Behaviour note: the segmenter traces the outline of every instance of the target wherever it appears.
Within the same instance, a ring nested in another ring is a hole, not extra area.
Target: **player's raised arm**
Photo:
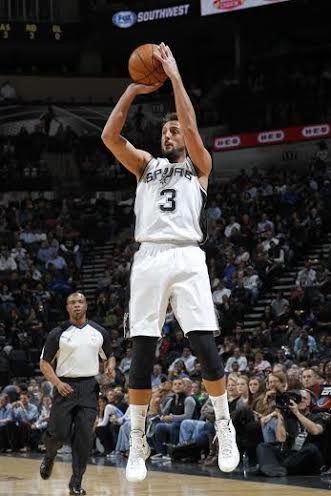
[[[151,159],[150,153],[136,148],[125,138],[120,134],[125,124],[130,107],[134,99],[137,95],[150,93],[158,89],[161,85],[150,85],[148,86],[134,83],[129,85],[117,103],[109,117],[101,136],[104,143],[113,154],[122,164],[125,167],[139,178],[149,160]]]
[[[193,106],[184,86],[178,69],[176,61],[169,47],[163,43],[159,47],[159,53],[155,53],[155,57],[162,62],[163,68],[170,79],[172,84],[175,98],[176,111],[183,135],[188,153],[194,164],[199,171],[201,176],[209,176],[212,166],[212,160],[210,154],[205,148],[198,129],[195,111]]]

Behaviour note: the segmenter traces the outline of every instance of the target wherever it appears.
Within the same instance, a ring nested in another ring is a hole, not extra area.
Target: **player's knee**
[[[65,423],[61,424],[59,423],[53,431],[47,430],[44,435],[44,439],[47,444],[47,441],[52,440],[53,443],[57,445],[56,448],[58,449],[64,444],[69,444],[70,435],[71,429],[71,425],[69,426],[68,427]]]
[[[151,338],[143,336],[140,336],[133,338],[133,356],[130,369],[129,378],[129,389],[151,389],[151,375],[153,367],[156,346],[157,344],[158,338]]]
[[[205,366],[202,366],[202,378],[208,381],[214,381],[219,380],[223,378],[225,374],[224,368],[222,363],[221,361],[215,365],[206,363]]]
[[[187,334],[191,346],[201,366],[201,370],[203,379],[211,381],[215,381],[224,377],[225,373],[223,364],[217,350],[215,340],[212,332],[206,331],[194,331]]]
[[[150,370],[145,371],[147,370],[141,371],[139,372],[134,370],[131,365],[131,368],[129,376],[129,389],[151,389],[151,375]]]

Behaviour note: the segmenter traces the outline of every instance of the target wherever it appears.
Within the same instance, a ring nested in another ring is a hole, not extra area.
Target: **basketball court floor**
[[[89,496],[221,496],[317,496],[330,495],[331,481],[323,481],[318,477],[287,478],[281,479],[264,479],[260,477],[249,476],[246,480],[241,473],[227,475],[223,475],[215,468],[203,469],[196,465],[173,464],[154,466],[149,466],[150,471],[145,481],[138,483],[128,483],[125,478],[124,468],[125,462],[109,463],[104,460],[93,459],[86,472],[83,486]],[[68,494],[67,484],[71,474],[70,458],[58,457],[50,480],[44,482],[39,475],[40,457],[34,457],[26,455],[15,457],[7,455],[0,457],[0,496],[60,496]]]

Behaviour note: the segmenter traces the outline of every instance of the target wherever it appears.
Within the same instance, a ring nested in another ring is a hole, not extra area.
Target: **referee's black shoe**
[[[52,471],[54,463],[55,458],[53,457],[49,457],[46,455],[43,459],[41,464],[40,467],[40,475],[44,480],[49,479],[52,473]]]
[[[69,494],[70,496],[75,495],[85,495],[87,494],[85,490],[79,486],[69,486]]]

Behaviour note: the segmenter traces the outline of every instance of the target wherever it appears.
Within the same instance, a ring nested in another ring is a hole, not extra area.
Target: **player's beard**
[[[166,150],[166,149],[162,147],[162,150],[163,156],[169,160],[169,162],[177,162],[180,157],[182,156],[184,151],[185,151],[185,147],[175,148],[169,149],[171,150]]]

